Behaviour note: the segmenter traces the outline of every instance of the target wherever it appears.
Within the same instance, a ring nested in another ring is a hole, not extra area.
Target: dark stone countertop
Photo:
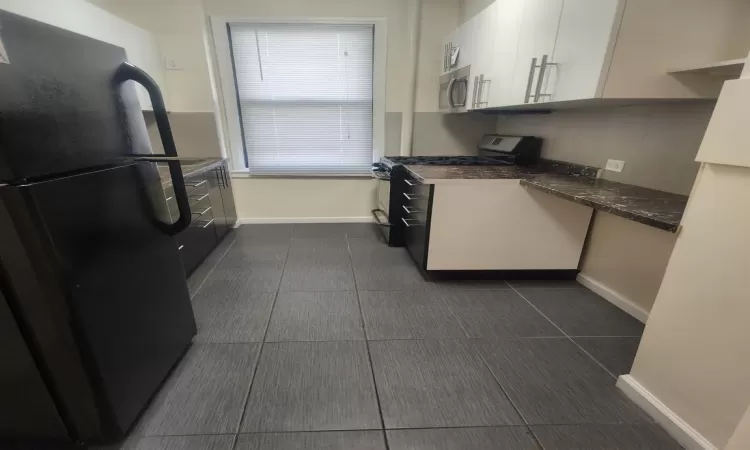
[[[489,180],[518,179],[522,185],[605,212],[670,232],[676,232],[687,204],[687,196],[680,195],[596,178],[597,168],[554,161],[543,161],[539,167],[505,166],[430,166],[410,165],[404,166],[416,179],[426,184],[459,183],[475,180]]]
[[[180,161],[184,179],[214,167],[224,161],[222,158],[181,158]],[[159,162],[157,166],[162,182],[164,188],[171,186],[172,182],[168,164]]]
[[[687,204],[688,196],[659,191],[652,189],[605,180],[582,177],[575,177],[557,174],[543,174],[533,178],[520,180],[522,185],[591,207],[599,211],[605,212],[670,232],[676,232]]]

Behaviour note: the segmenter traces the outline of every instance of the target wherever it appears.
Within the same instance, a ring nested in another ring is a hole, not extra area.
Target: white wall
[[[743,418],[735,430],[726,447],[725,450],[745,450],[750,448],[750,409],[749,407]]]
[[[113,13],[138,26],[150,31],[154,36],[164,58],[174,59],[180,64],[181,70],[163,70],[164,62],[161,58],[158,65],[164,73],[163,89],[166,93],[168,110],[176,112],[213,112],[213,100],[204,48],[203,37],[205,26],[203,7],[201,0],[88,0],[92,3]]]
[[[149,32],[82,0],[0,0],[1,9],[59,27],[109,43],[124,48],[129,61],[144,69],[161,85],[164,81],[164,75],[161,69],[161,58],[154,36]],[[151,107],[146,92],[138,86],[138,95],[144,108]]]
[[[467,21],[471,18],[476,15],[496,0],[460,0],[459,13],[459,23],[463,23]]]
[[[699,166],[694,160],[712,112],[714,102],[681,104],[592,108],[556,111],[550,114],[499,117],[496,130],[501,133],[536,135],[545,139],[543,157],[600,167],[604,167],[608,159],[624,160],[626,164],[623,173],[605,172],[603,178],[685,195],[689,194]],[[647,315],[653,304],[676,238],[674,234],[605,214],[597,213],[582,260],[581,271],[583,281],[589,281],[611,300],[629,305]]]
[[[724,448],[750,404],[750,328],[747,321],[750,316],[750,240],[747,236],[750,229],[750,210],[747,206],[750,189],[750,169],[737,167],[706,164],[700,173],[683,221],[683,229],[678,238],[630,375],[634,379],[717,448]]]

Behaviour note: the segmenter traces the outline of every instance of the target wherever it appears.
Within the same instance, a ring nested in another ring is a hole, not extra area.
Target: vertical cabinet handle
[[[534,98],[535,103],[539,102],[541,97],[548,97],[552,94],[543,94],[542,90],[547,67],[552,66],[557,66],[558,64],[549,62],[549,55],[544,54],[542,58],[540,66],[540,71],[535,93]]]
[[[477,104],[477,97],[479,85],[479,76],[475,76],[474,79],[474,84],[472,102],[472,108],[476,108]]]
[[[531,98],[531,94],[533,81],[535,73],[535,70],[537,66],[537,59],[536,57],[532,59],[527,83],[525,96],[524,99],[524,103],[529,103]]]

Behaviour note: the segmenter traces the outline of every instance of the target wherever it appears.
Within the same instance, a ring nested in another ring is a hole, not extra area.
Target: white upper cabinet
[[[547,110],[570,102],[591,101],[615,103],[669,99],[717,98],[723,80],[709,77],[670,74],[671,69],[745,57],[750,36],[750,2],[743,0],[712,0],[710,9],[704,1],[664,0],[497,0],[446,38],[461,52],[457,64],[445,71],[471,65],[468,109],[503,108],[536,109],[542,103]]]
[[[518,38],[518,48],[514,68],[512,86],[510,92],[508,104],[520,104],[541,101],[544,74],[548,69],[548,64],[552,63],[551,58],[554,53],[561,12],[563,7],[563,0],[514,0],[523,3],[523,8],[520,31]]]
[[[534,95],[532,101],[537,102],[555,102],[595,98],[600,95],[601,81],[607,78],[603,75],[610,43],[614,43],[615,22],[618,12],[618,0],[565,0],[554,46],[554,52],[548,55],[548,63],[544,68],[543,79],[535,83],[535,89],[540,95]]]

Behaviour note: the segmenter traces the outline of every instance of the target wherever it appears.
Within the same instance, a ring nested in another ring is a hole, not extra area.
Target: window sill
[[[252,174],[246,171],[231,171],[231,178],[251,178],[292,179],[373,179],[374,177],[369,173],[336,174],[316,173],[283,174]]]

